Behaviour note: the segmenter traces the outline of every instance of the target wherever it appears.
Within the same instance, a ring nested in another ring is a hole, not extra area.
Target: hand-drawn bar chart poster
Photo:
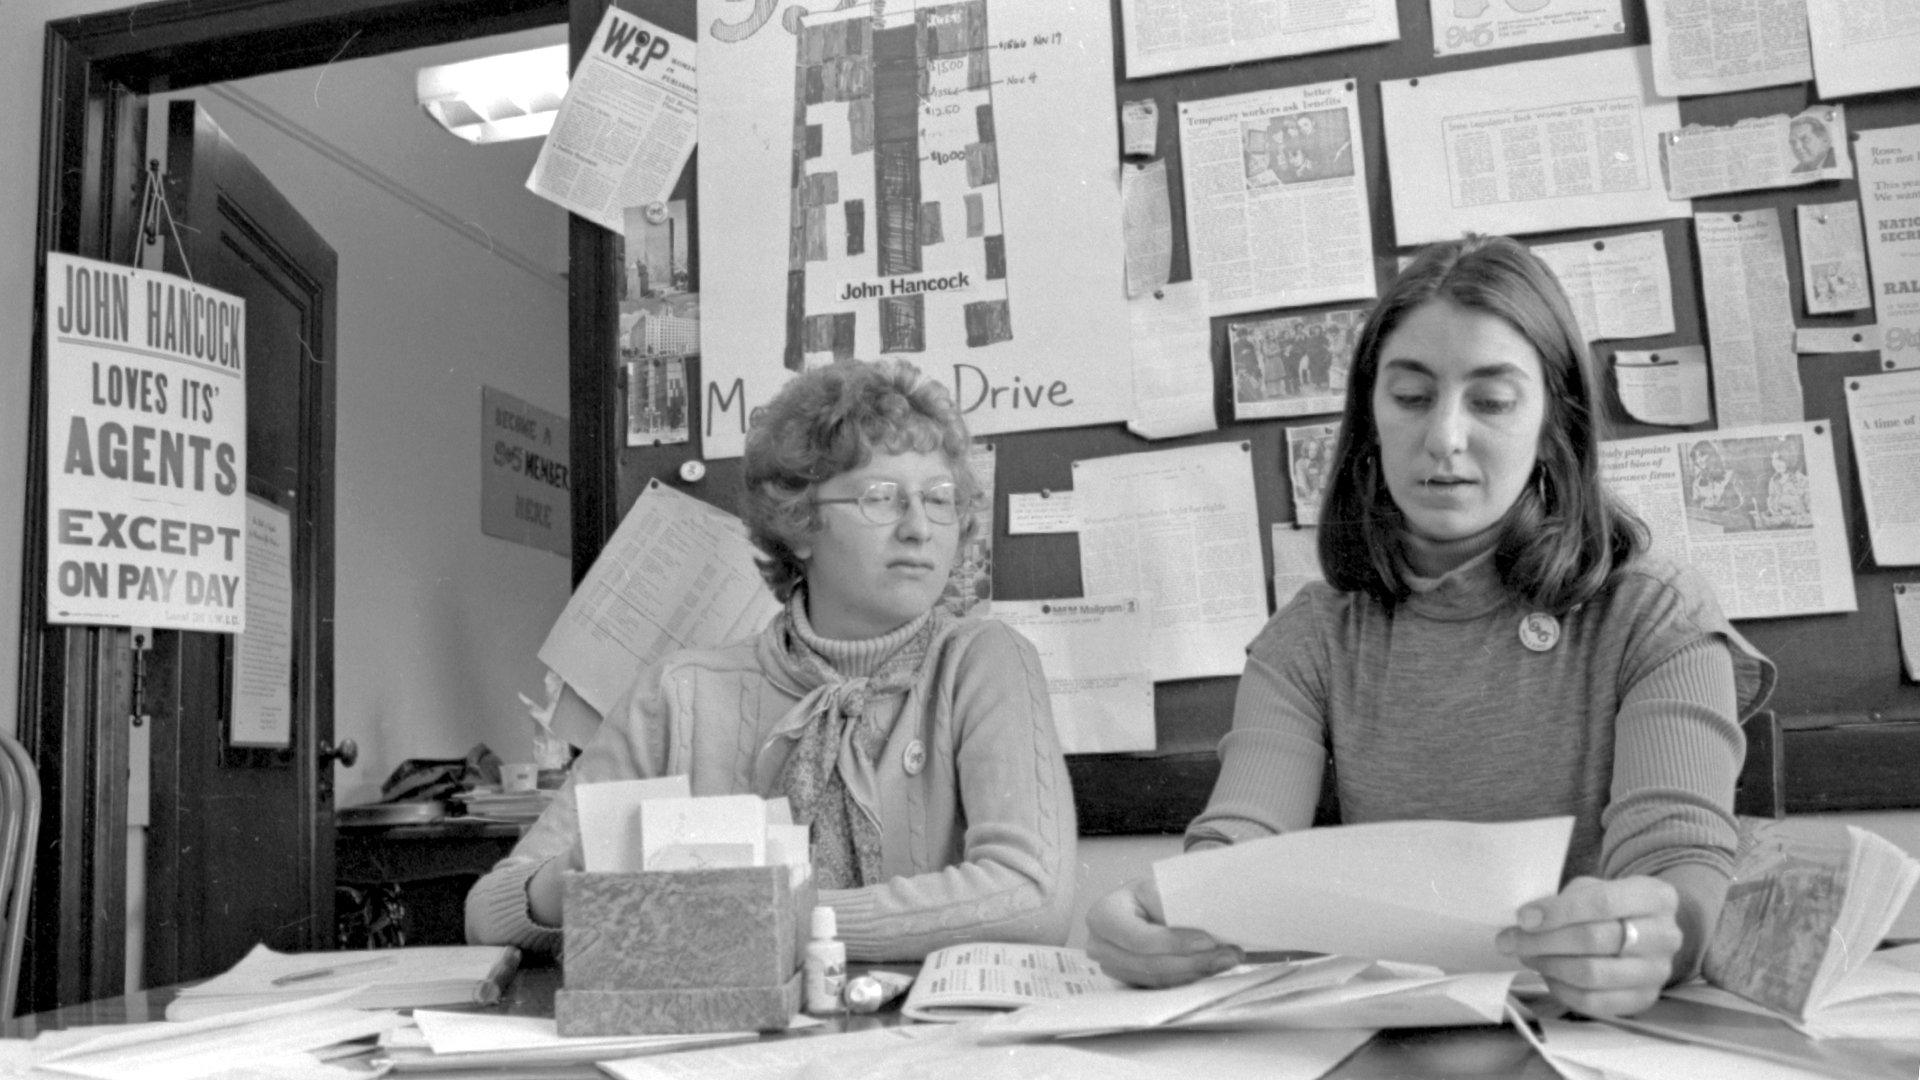
[[[246,628],[246,376],[244,300],[172,275],[49,252],[46,271],[48,524],[47,620],[52,623],[163,627],[238,633]]]
[[[845,358],[905,358],[950,387],[974,434],[1112,422],[1125,417],[1131,397],[1109,8],[1105,2],[1008,0],[760,0],[700,0],[700,229],[703,286],[701,432],[706,457],[739,456],[748,420],[793,373]]]

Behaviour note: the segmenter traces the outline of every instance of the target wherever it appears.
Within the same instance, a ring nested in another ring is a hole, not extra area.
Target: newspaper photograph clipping
[[[1874,562],[1883,566],[1920,564],[1920,371],[1898,371],[1849,378],[1845,383],[1854,462],[1868,523]]]
[[[1342,408],[1352,351],[1367,309],[1346,309],[1306,315],[1230,322],[1228,326],[1229,354],[1233,372],[1235,419],[1241,420],[1299,416],[1338,412]]]
[[[1882,358],[1896,368],[1920,367],[1920,125],[1860,132],[1859,144],[1861,201],[1866,223],[1866,248],[1871,269],[1878,322],[1882,332]]]
[[[1612,441],[1602,444],[1602,478],[1649,526],[1654,548],[1689,562],[1709,580],[1731,619],[1762,618],[1857,610],[1829,425],[1824,420]]]
[[[1688,216],[1690,203],[1669,199],[1658,172],[1659,133],[1680,128],[1678,102],[1652,94],[1646,47],[1610,50],[1381,82],[1382,113],[1392,157],[1389,170],[1397,244],[1402,247],[1453,238],[1467,231],[1516,234],[1634,223]]]
[[[1210,315],[1374,297],[1376,293],[1356,84],[1347,80],[1180,103],[1179,122],[1191,274],[1210,283]]]
[[[1400,38],[1396,0],[1313,0],[1276,3],[1271,0],[1187,0],[1170,4],[1164,0],[1121,0],[1120,9],[1127,77],[1133,79],[1197,68],[1347,48],[1356,45],[1393,41]]]
[[[1799,186],[1826,180],[1853,177],[1844,106],[1819,105],[1789,117],[1785,114],[1745,119],[1729,127],[1690,125],[1680,131],[1666,132],[1661,142],[1669,195],[1678,200],[1753,189]]]
[[[1480,52],[1625,32],[1621,0],[1523,0],[1519,4],[1506,0],[1429,0],[1434,54],[1440,56]]]

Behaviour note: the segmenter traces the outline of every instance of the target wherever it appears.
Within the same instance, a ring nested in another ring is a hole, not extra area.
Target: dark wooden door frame
[[[22,579],[18,733],[38,764],[45,803],[27,955],[20,993],[22,1011],[46,1009],[119,993],[124,966],[126,717],[130,706],[133,662],[128,631],[116,627],[54,627],[45,621],[46,354],[38,298],[44,290],[46,251],[132,263],[131,209],[144,151],[141,95],[572,21],[576,57],[605,0],[171,0],[47,23],[46,36],[27,467]],[[575,219],[572,226],[574,373],[583,370],[582,349],[604,347],[613,337],[613,242],[604,232]],[[609,481],[598,457],[612,435],[602,429],[612,414],[574,413],[576,534],[594,537],[584,559],[576,543],[576,577],[598,549],[604,511],[579,512]],[[582,336],[582,323],[598,317],[609,324]]]

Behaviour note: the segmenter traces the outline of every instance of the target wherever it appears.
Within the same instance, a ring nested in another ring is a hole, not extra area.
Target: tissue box
[[[570,872],[564,876],[563,984],[555,996],[555,1022],[562,1037],[784,1030],[801,1005],[806,926],[816,895],[810,878],[796,888],[786,865],[719,869],[609,873]]]

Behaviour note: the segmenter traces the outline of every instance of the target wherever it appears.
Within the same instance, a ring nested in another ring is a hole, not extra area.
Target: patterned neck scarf
[[[795,822],[810,824],[815,881],[818,888],[850,888],[882,881],[880,823],[850,793],[841,769],[848,766],[871,768],[877,761],[900,709],[900,699],[918,678],[935,637],[954,619],[938,609],[880,638],[848,642],[821,638],[812,629],[805,615],[805,593],[797,590],[781,616],[780,637],[790,669],[814,687],[798,705],[809,713],[780,775],[780,789],[788,797]]]

